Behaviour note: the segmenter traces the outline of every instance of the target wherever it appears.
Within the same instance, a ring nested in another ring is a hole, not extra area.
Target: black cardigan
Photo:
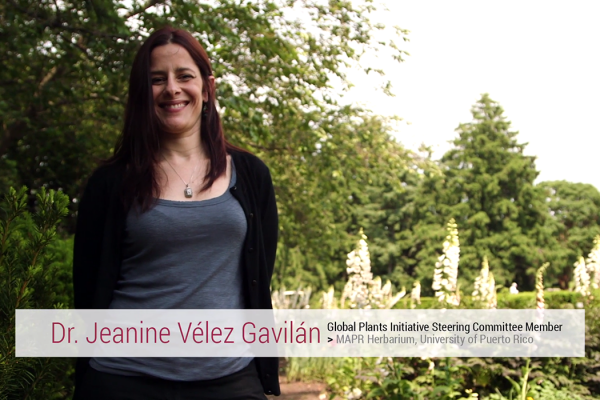
[[[109,307],[119,274],[121,262],[121,245],[125,224],[126,211],[121,206],[119,195],[123,172],[123,167],[116,165],[99,167],[90,178],[80,201],[74,245],[73,268],[73,280],[75,309],[105,309]],[[244,244],[242,257],[244,294],[247,307],[253,309],[271,309],[270,282],[274,266],[278,232],[278,217],[273,186],[269,169],[259,158],[249,153],[234,151],[230,151],[236,170],[237,179],[235,186],[230,189],[231,193],[239,202],[246,216],[248,228]],[[277,358],[255,358],[260,379],[266,394],[280,395]],[[77,385],[82,379],[88,366],[89,358],[78,358],[76,370],[76,400],[78,394]]]

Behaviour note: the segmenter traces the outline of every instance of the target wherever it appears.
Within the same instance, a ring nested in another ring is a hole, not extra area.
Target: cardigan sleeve
[[[73,261],[73,275],[74,303],[76,309],[91,309],[95,292],[95,283],[101,260],[102,239],[104,235],[104,222],[106,217],[108,200],[106,181],[98,170],[93,173],[88,182],[79,204],[74,244]]]
[[[274,269],[278,238],[278,213],[276,204],[276,200],[273,183],[269,169],[265,165],[265,170],[262,188],[263,198],[261,202],[261,221],[264,245],[266,259],[269,279],[269,284],[273,273]]]

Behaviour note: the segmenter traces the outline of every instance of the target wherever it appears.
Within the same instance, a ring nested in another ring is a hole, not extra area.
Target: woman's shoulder
[[[99,166],[92,172],[87,181],[86,186],[91,187],[106,187],[119,182],[125,170],[123,166],[114,163],[110,164],[108,163],[104,163]]]
[[[241,150],[235,149],[230,149],[228,152],[231,156],[236,166],[236,169],[241,168],[246,168],[260,174],[268,174],[269,170],[267,166],[264,161],[257,156],[249,152]]]

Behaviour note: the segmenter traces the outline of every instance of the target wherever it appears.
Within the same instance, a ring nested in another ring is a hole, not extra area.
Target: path
[[[286,383],[283,378],[280,385],[281,389],[281,396],[266,396],[270,400],[325,400],[329,398],[325,393],[326,383],[314,383],[296,382]]]

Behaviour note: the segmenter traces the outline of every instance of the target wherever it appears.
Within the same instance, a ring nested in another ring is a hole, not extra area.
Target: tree
[[[574,263],[582,256],[587,256],[592,248],[595,236],[600,234],[600,193],[593,185],[561,181],[553,181],[549,182],[541,182],[538,186],[544,191],[546,198],[546,205],[549,215],[545,222],[547,227],[557,244],[552,248],[551,257],[558,273],[559,284],[563,288],[567,288],[572,275]]]
[[[332,282],[338,283],[338,291],[345,277],[343,261],[348,250],[356,240],[356,233],[362,226],[367,233],[372,232],[375,241],[385,247],[395,239],[386,237],[384,226],[379,225],[380,217],[377,208],[381,203],[371,204],[379,184],[387,185],[385,190],[396,188],[403,190],[402,178],[411,162],[411,153],[391,138],[390,125],[385,119],[366,113],[354,115],[345,111],[331,120],[316,127],[324,135],[311,152],[303,155],[304,162],[291,171],[282,171],[280,176],[288,178],[282,184],[278,199],[289,205],[287,215],[280,213],[282,229],[281,235],[287,246],[281,246],[282,256],[276,266],[276,274],[287,287],[300,281],[325,289]],[[380,247],[375,244],[377,273],[389,274],[387,263],[381,263]],[[286,163],[273,163],[277,167],[286,169]],[[381,210],[391,215],[392,210]]]
[[[439,214],[445,218],[455,218],[461,235],[461,284],[471,285],[477,275],[482,260],[487,257],[497,282],[506,285],[515,280],[522,288],[531,289],[534,284],[533,276],[536,269],[548,256],[547,249],[551,242],[549,231],[543,228],[547,213],[542,190],[533,184],[538,172],[535,167],[535,157],[523,155],[526,144],[516,141],[517,132],[510,131],[510,124],[503,115],[504,110],[485,93],[471,110],[474,120],[470,123],[460,124],[457,129],[458,137],[453,142],[454,146],[442,158],[443,178],[437,177],[428,180],[422,188],[428,196],[427,205],[436,213],[428,218],[433,221]]]
[[[0,55],[4,67],[0,71],[0,127],[0,169],[9,176],[1,189],[5,194],[9,185],[26,185],[32,190],[28,201],[33,205],[35,192],[42,187],[61,189],[72,198],[76,198],[81,184],[99,159],[108,155],[118,131],[124,101],[126,70],[137,44],[132,38],[123,18],[119,17],[111,1],[42,2],[25,0],[9,0],[0,4]]]
[[[426,148],[419,152],[408,151],[400,143],[381,137],[382,145],[369,150],[371,154],[368,165],[368,173],[362,185],[352,194],[352,201],[355,205],[352,229],[364,228],[370,238],[370,246],[374,273],[388,278],[398,287],[409,285],[413,279],[417,259],[416,255],[418,247],[413,229],[419,221],[415,213],[416,192],[420,182],[426,172],[437,168]]]
[[[30,205],[34,203],[33,194],[42,187],[61,189],[71,198],[70,209],[73,218],[84,181],[99,160],[109,156],[121,126],[130,65],[137,48],[152,29],[169,24],[190,30],[203,43],[213,63],[223,124],[228,140],[259,155],[271,167],[281,219],[281,243],[274,285],[285,276],[306,278],[318,286],[334,279],[343,269],[345,250],[352,241],[346,232],[349,210],[346,204],[354,172],[362,161],[353,158],[358,141],[367,148],[372,115],[357,108],[337,105],[332,87],[334,77],[348,86],[343,71],[344,66],[358,62],[368,49],[387,47],[394,50],[394,58],[401,61],[403,53],[393,41],[406,36],[404,31],[382,45],[373,36],[380,27],[369,19],[372,2],[271,0],[233,1],[152,0],[140,5],[137,1],[128,5],[110,0],[72,0],[65,2],[41,2],[30,0],[9,0],[0,5],[0,56],[7,67],[0,71],[0,96],[11,101],[0,102],[0,166],[3,190],[10,185],[26,185],[31,188]],[[75,221],[72,217],[66,230],[73,232]],[[303,273],[297,267],[317,272]]]
[[[412,260],[412,264],[406,272],[421,283],[424,296],[433,296],[432,286],[433,282],[433,270],[440,254],[439,243],[443,242],[446,235],[446,226],[447,220],[454,217],[448,216],[446,201],[445,175],[439,162],[429,162],[424,165],[416,186],[413,190],[412,201],[407,207],[411,216],[410,232],[404,233],[406,240],[402,255],[404,260]],[[430,149],[427,159],[431,159]],[[465,283],[461,282],[462,288]]]

